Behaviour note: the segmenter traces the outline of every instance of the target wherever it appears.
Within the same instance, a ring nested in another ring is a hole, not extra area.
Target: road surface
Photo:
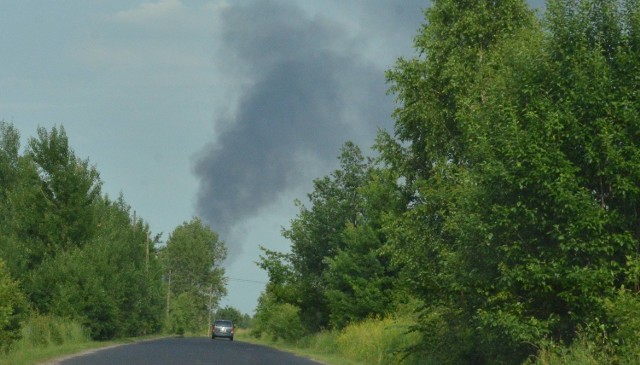
[[[166,338],[157,340],[142,342],[110,348],[56,362],[59,365],[116,365],[120,364],[133,365],[197,365],[201,364],[230,365],[317,365],[321,363],[266,347],[238,341],[230,341],[226,339],[190,338]]]

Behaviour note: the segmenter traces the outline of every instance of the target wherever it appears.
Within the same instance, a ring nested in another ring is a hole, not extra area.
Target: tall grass
[[[0,365],[9,364],[14,365],[33,364],[38,361],[80,350],[92,342],[91,341],[86,331],[80,323],[57,317],[34,315],[26,322],[21,331],[21,339],[15,342],[7,354],[0,354]]]
[[[556,344],[550,344],[542,348],[536,356],[524,364],[526,365],[640,365],[640,353],[633,351],[621,351],[609,345],[601,343],[597,344],[583,337],[579,337],[574,343],[569,346],[565,346]]]
[[[263,343],[319,359],[328,364],[365,364],[369,365],[422,364],[418,359],[407,355],[405,351],[408,347],[418,344],[420,337],[417,333],[409,332],[409,328],[415,323],[409,316],[393,316],[385,318],[373,318],[349,325],[341,331],[324,331],[311,335],[305,336],[295,341],[287,341],[283,340],[275,341],[269,334],[263,333],[257,341],[243,331],[238,331],[237,336],[240,340]]]
[[[344,356],[349,359],[369,364],[399,364],[404,359],[403,364],[416,363],[417,359],[407,358],[407,348],[418,344],[420,337],[417,333],[409,332],[410,326],[414,324],[410,319],[401,317],[397,318],[392,317],[380,319],[369,319],[346,327],[337,338],[337,350]]]

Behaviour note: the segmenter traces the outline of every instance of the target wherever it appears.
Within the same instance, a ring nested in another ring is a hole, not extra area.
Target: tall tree
[[[13,192],[24,182],[20,181],[20,157],[19,153],[20,143],[20,135],[16,128],[10,124],[0,120],[0,258],[4,258],[9,271],[14,275],[18,275],[21,270],[19,267],[24,263],[24,254],[21,249],[17,245],[13,228],[11,223],[13,219],[12,205],[10,199]]]
[[[420,327],[426,339],[424,345],[434,362],[460,362],[513,361],[527,351],[516,346],[505,346],[504,353],[492,353],[492,339],[478,331],[476,315],[486,304],[485,291],[491,287],[496,270],[492,264],[490,251],[483,252],[482,227],[477,225],[478,212],[483,206],[473,175],[477,164],[475,140],[476,121],[469,117],[471,103],[482,103],[485,96],[482,88],[487,81],[478,78],[479,71],[491,63],[491,55],[499,44],[520,34],[523,29],[535,28],[535,17],[523,0],[478,1],[435,0],[425,13],[426,23],[415,38],[416,58],[402,59],[387,74],[391,92],[395,94],[400,106],[394,113],[395,123],[394,136],[381,133],[377,145],[389,167],[401,177],[398,188],[412,195],[405,211],[387,223],[389,238],[395,249],[395,259],[405,267],[405,277],[417,296],[426,303]],[[439,346],[451,348],[451,352],[429,352]],[[438,318],[429,313],[441,313]]]
[[[161,252],[165,267],[165,274],[170,283],[171,296],[176,297],[188,292],[190,299],[198,301],[195,304],[199,311],[196,315],[186,317],[206,322],[212,309],[226,292],[226,281],[221,263],[226,257],[227,251],[223,241],[219,240],[218,234],[213,231],[198,218],[194,218],[189,222],[185,222],[174,230],[169,237],[166,247]],[[196,324],[189,324],[188,328],[192,328]]]
[[[638,227],[637,221],[638,165],[638,80],[630,75],[638,70],[638,1],[550,1],[543,29],[520,2],[471,2],[437,1],[427,13],[427,24],[415,41],[425,58],[402,62],[388,75],[402,105],[396,112],[396,136],[381,135],[379,145],[390,167],[405,177],[403,184],[414,196],[406,211],[387,226],[397,250],[396,259],[417,275],[408,278],[428,308],[421,321],[427,353],[441,343],[458,350],[434,361],[513,363],[526,358],[544,338],[571,342],[578,328],[600,328],[606,315],[603,304],[621,285],[636,287],[637,275],[629,275],[631,267],[637,267]]]
[[[605,316],[603,304],[622,284],[633,287],[637,284],[626,275],[628,263],[637,260],[638,234],[637,208],[639,174],[638,97],[631,88],[639,85],[628,73],[638,69],[637,51],[633,49],[630,35],[634,26],[627,14],[638,14],[637,3],[617,1],[586,1],[550,1],[546,18],[547,32],[505,44],[494,56],[494,66],[485,70],[484,103],[473,102],[473,118],[481,124],[476,139],[484,142],[477,150],[483,164],[474,175],[476,184],[482,191],[485,213],[475,225],[484,229],[486,244],[498,248],[493,256],[501,279],[491,293],[482,321],[499,329],[504,333],[518,333],[521,342],[532,342],[543,336],[565,341],[573,340],[577,327],[598,327]]]
[[[395,214],[403,209],[407,199],[396,186],[396,178],[390,171],[377,169],[368,165],[366,174],[360,182],[357,192],[361,200],[355,209],[358,213],[355,222],[347,222],[341,233],[343,244],[333,255],[325,258],[328,266],[323,273],[329,310],[330,323],[333,328],[341,328],[350,323],[362,320],[372,316],[383,316],[391,312],[398,303],[408,299],[399,281],[399,268],[391,262],[391,255],[383,227],[386,216]]]
[[[308,330],[314,331],[329,325],[329,309],[326,296],[326,285],[323,276],[329,265],[327,259],[336,255],[345,245],[343,233],[348,224],[356,225],[361,212],[362,198],[358,191],[368,178],[368,165],[359,147],[348,141],[341,150],[340,159],[340,169],[336,170],[328,176],[314,180],[314,191],[308,195],[312,208],[306,207],[299,202],[300,212],[291,223],[291,227],[283,232],[283,236],[292,242],[290,260],[295,279],[296,302],[291,304],[298,305],[304,323]]]
[[[16,128],[11,124],[1,121],[0,122],[0,201],[4,206],[7,196],[7,190],[11,189],[17,182],[20,141],[20,135]]]
[[[92,238],[96,227],[94,219],[94,203],[100,196],[101,183],[97,170],[88,161],[77,158],[69,145],[64,128],[53,127],[50,132],[43,128],[38,128],[38,138],[29,139],[27,153],[18,160],[20,184],[12,190],[7,200],[12,215],[8,222],[15,237],[14,245],[21,246],[26,255],[24,266],[28,269],[36,267],[47,257],[53,257],[58,253],[82,246]]]
[[[47,208],[43,223],[48,233],[47,243],[51,250],[63,250],[81,245],[91,238],[95,226],[94,221],[93,203],[100,195],[101,182],[97,170],[86,160],[79,159],[69,145],[68,139],[63,126],[59,128],[53,127],[50,132],[41,127],[37,130],[38,138],[30,138],[28,146],[28,155],[36,165],[40,179],[41,198]]]

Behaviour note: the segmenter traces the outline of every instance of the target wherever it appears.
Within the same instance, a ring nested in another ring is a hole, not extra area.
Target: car
[[[215,339],[216,337],[227,338],[231,341],[233,341],[235,329],[235,326],[231,320],[215,320],[211,327],[211,339]]]

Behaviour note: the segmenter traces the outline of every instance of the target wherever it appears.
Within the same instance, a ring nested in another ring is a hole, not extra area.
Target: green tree
[[[51,254],[84,244],[92,237],[95,227],[93,204],[100,196],[101,183],[98,172],[94,167],[89,165],[89,161],[77,158],[70,146],[64,128],[53,127],[50,132],[43,128],[38,128],[38,138],[29,139],[27,154],[36,165],[40,179],[40,199],[43,199],[45,210],[42,235],[45,236],[46,254]]]
[[[494,56],[494,65],[481,73],[485,81],[484,100],[470,103],[474,120],[480,124],[475,137],[481,142],[475,155],[481,158],[473,178],[482,195],[485,212],[474,225],[482,228],[487,246],[499,248],[492,253],[492,262],[500,278],[487,292],[488,302],[480,316],[482,324],[499,329],[498,341],[507,336],[522,342],[534,342],[545,336],[568,342],[574,339],[577,327],[599,328],[605,316],[604,300],[613,296],[621,284],[635,285],[626,274],[629,260],[636,256],[639,241],[636,208],[639,190],[634,182],[639,178],[638,99],[632,88],[639,85],[628,72],[638,69],[637,51],[631,47],[631,29],[639,29],[627,14],[638,13],[637,2],[607,1],[550,1],[546,18],[547,31],[543,36],[527,34],[520,40],[505,44]],[[478,250],[470,250],[469,254],[477,255]]]
[[[217,304],[222,296],[226,293],[226,281],[224,277],[224,270],[221,266],[221,262],[225,259],[227,251],[225,246],[216,233],[207,226],[198,218],[194,218],[189,222],[185,222],[174,230],[169,237],[166,246],[161,252],[165,272],[171,283],[170,290],[171,296],[176,297],[187,292],[196,303],[195,307],[189,307],[198,309],[201,313],[194,316],[208,322],[209,314]]]
[[[172,304],[169,320],[170,324],[170,330],[175,333],[181,336],[187,333],[195,333],[202,332],[202,328],[206,328],[205,322],[209,319],[203,316],[206,312],[206,308],[202,302],[200,297],[191,292],[183,292],[177,296]]]
[[[485,232],[478,219],[483,210],[482,192],[474,179],[477,165],[475,131],[477,127],[470,104],[479,108],[485,97],[482,87],[489,81],[478,79],[479,71],[488,65],[497,46],[517,36],[525,29],[535,29],[536,23],[532,12],[522,0],[492,1],[472,1],[436,0],[425,13],[426,23],[414,40],[418,55],[411,60],[401,59],[386,75],[400,106],[393,114],[395,121],[394,136],[380,133],[377,144],[388,167],[399,176],[398,190],[411,194],[404,212],[391,215],[385,230],[395,255],[395,259],[405,270],[404,278],[415,294],[425,302],[425,309],[418,329],[435,342],[424,342],[422,351],[437,362],[461,363],[516,362],[528,353],[526,346],[506,345],[487,335],[491,329],[479,325],[477,315],[486,305],[486,293],[495,282],[497,268],[492,264],[495,251],[485,245]],[[434,321],[430,313],[439,313],[439,319]],[[437,338],[430,337],[431,333],[441,333]],[[456,349],[446,353],[441,348]]]
[[[36,269],[30,273],[32,297],[37,299],[36,305],[41,312],[54,314],[63,317],[79,319],[89,330],[92,337],[101,340],[124,336],[134,336],[152,333],[159,331],[164,311],[164,292],[161,280],[162,271],[155,254],[154,241],[149,240],[148,226],[140,220],[133,221],[129,214],[129,209],[122,197],[114,203],[106,198],[96,204],[96,217],[99,225],[95,238],[86,244],[63,255],[48,258]],[[149,246],[149,255],[145,254]]]
[[[396,123],[395,137],[381,134],[378,144],[389,167],[403,178],[399,187],[414,193],[406,211],[390,220],[387,229],[397,259],[410,274],[405,276],[426,306],[419,328],[431,341],[425,341],[423,350],[440,361],[463,363],[515,363],[527,357],[544,338],[571,342],[578,328],[607,328],[605,299],[612,297],[620,285],[637,286],[633,267],[638,258],[637,187],[639,162],[637,78],[633,77],[638,69],[638,1],[563,1],[549,1],[545,22],[539,26],[521,1],[479,2],[436,1],[426,14],[428,23],[415,40],[422,58],[400,62],[388,75],[401,106],[395,113]],[[437,346],[460,349],[453,354],[440,351]],[[439,338],[429,337],[429,333],[440,333]]]
[[[16,141],[12,145],[12,166],[16,167],[18,183],[6,192],[5,219],[3,226],[8,230],[6,247],[12,262],[8,265],[18,277],[39,266],[45,259],[81,246],[93,238],[96,226],[94,219],[94,203],[100,196],[101,183],[97,170],[88,161],[77,158],[69,145],[64,128],[53,127],[50,132],[43,128],[38,128],[38,138],[30,138],[26,154],[15,159]],[[8,140],[15,140],[15,134]],[[28,291],[29,283],[25,282]]]
[[[283,231],[283,236],[291,241],[291,255],[287,255],[293,276],[289,281],[295,294],[289,303],[299,307],[303,323],[312,332],[329,325],[330,311],[326,290],[325,272],[329,269],[329,259],[345,248],[345,242],[343,233],[349,224],[356,225],[362,213],[362,196],[357,190],[366,183],[371,162],[364,158],[360,149],[350,141],[342,147],[339,159],[341,168],[327,176],[314,180],[314,191],[308,195],[312,208],[307,208],[298,201],[300,212],[291,223],[291,227]],[[270,290],[278,291],[275,287]]]
[[[216,319],[228,319],[233,321],[234,325],[240,328],[248,328],[250,324],[250,317],[246,314],[242,314],[237,308],[230,306],[225,306],[224,308],[220,308],[215,312],[214,317]]]
[[[0,122],[0,202],[5,202],[7,198],[7,191],[13,188],[18,181],[18,166],[20,142],[20,135],[16,128],[11,124],[1,121]]]
[[[12,205],[10,201],[12,194],[20,185],[20,157],[19,153],[20,143],[20,135],[16,128],[10,124],[0,120],[0,257],[5,259],[5,263],[10,272],[15,276],[21,271],[19,267],[23,261],[24,254],[16,244],[15,236],[11,222],[13,218]]]
[[[278,304],[289,304],[297,308],[306,331],[315,331],[326,327],[341,328],[352,321],[360,320],[373,315],[383,315],[392,309],[400,297],[397,293],[398,271],[391,263],[391,255],[386,247],[386,239],[382,228],[385,214],[403,209],[406,198],[396,186],[396,176],[389,172],[376,169],[374,160],[365,158],[359,148],[350,141],[343,145],[339,158],[340,168],[327,176],[314,180],[314,191],[308,195],[312,207],[308,208],[297,202],[301,211],[282,234],[291,241],[291,253],[281,253],[264,249],[258,265],[268,273],[269,279],[265,293],[265,305],[259,307],[256,316],[257,327],[270,316],[259,312]]]
[[[343,244],[333,256],[324,258],[328,265],[323,274],[326,290],[331,327],[341,328],[349,323],[365,319],[372,316],[383,316],[392,311],[397,304],[408,299],[398,277],[400,268],[391,262],[391,255],[383,227],[385,217],[403,209],[406,197],[395,187],[396,179],[389,171],[379,170],[370,167],[366,178],[356,192],[361,198],[359,203],[357,220],[346,224],[341,233]]]
[[[18,279],[33,308],[43,314],[51,314],[81,321],[94,339],[108,339],[120,336],[133,336],[157,332],[163,320],[165,292],[162,281],[162,268],[155,252],[159,236],[152,240],[149,226],[142,221],[131,217],[130,208],[121,197],[115,202],[101,196],[98,171],[85,160],[79,159],[70,147],[64,128],[38,129],[38,137],[30,139],[24,155],[19,155],[19,134],[13,126],[3,122],[0,125],[0,255],[14,278]],[[17,331],[13,318],[10,330]],[[16,301],[22,297],[16,294]]]
[[[97,213],[98,229],[96,237],[87,248],[91,254],[91,260],[99,276],[103,278],[103,285],[115,300],[119,312],[118,327],[119,335],[134,336],[154,333],[160,329],[165,308],[165,289],[162,283],[162,267],[156,255],[159,235],[153,238],[149,226],[141,219],[131,215],[131,210],[121,195],[115,202],[103,198],[96,208]]]

